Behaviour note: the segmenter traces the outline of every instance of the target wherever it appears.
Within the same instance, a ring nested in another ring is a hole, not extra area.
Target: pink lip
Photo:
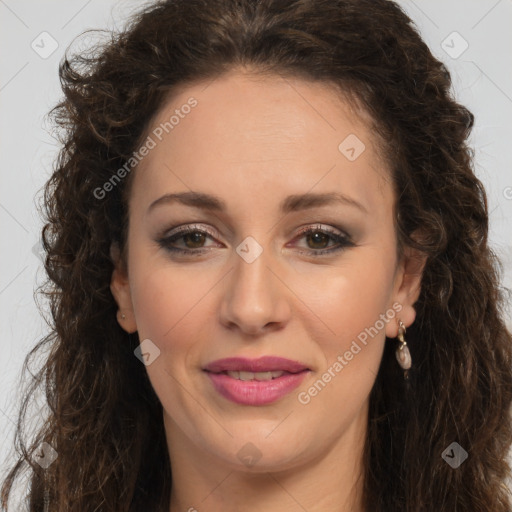
[[[294,389],[298,387],[310,370],[299,362],[272,356],[266,356],[254,360],[243,358],[228,358],[215,361],[209,364],[204,368],[214,387],[222,396],[238,404],[251,405],[265,405],[276,401],[289,393]],[[287,372],[280,377],[267,381],[244,381],[233,378],[222,372],[231,371],[244,371],[255,372],[276,371],[279,370]]]

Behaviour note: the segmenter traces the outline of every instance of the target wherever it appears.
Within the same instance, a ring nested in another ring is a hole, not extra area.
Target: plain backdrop
[[[28,352],[47,331],[34,299],[34,291],[44,278],[38,246],[42,224],[36,208],[40,189],[49,177],[58,148],[44,117],[61,97],[58,75],[58,65],[71,41],[86,29],[119,29],[129,15],[145,3],[132,0],[0,0],[0,44],[1,52],[0,83],[0,233],[0,320],[1,324],[0,419],[0,470],[5,469],[12,459],[14,432],[20,400],[22,363]],[[470,142],[475,151],[475,171],[487,188],[491,225],[490,242],[504,263],[503,287],[512,288],[512,56],[512,0],[400,0],[401,4],[412,18],[435,56],[445,62],[452,74],[455,96],[475,114],[475,125]],[[512,329],[512,311],[507,311],[508,326]],[[39,414],[35,409],[34,425]]]

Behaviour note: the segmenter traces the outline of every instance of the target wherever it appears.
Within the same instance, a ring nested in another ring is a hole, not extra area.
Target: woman
[[[450,76],[443,64],[436,60],[400,8],[389,0],[283,1],[172,0],[151,5],[137,15],[123,33],[90,55],[66,59],[60,69],[65,98],[53,111],[62,132],[63,149],[45,191],[47,222],[43,232],[54,330],[30,355],[48,344],[53,348],[33,388],[44,383],[51,412],[42,430],[30,442],[3,484],[2,499],[6,508],[10,489],[27,462],[31,466],[30,511],[228,511],[285,510],[374,512],[451,511],[510,512],[507,454],[511,444],[512,360],[511,335],[504,326],[497,260],[487,242],[488,218],[485,190],[471,169],[471,153],[466,143],[474,117],[450,96]]]

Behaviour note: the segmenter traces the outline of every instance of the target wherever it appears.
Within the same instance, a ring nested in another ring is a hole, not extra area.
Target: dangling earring
[[[412,363],[412,359],[404,337],[406,330],[405,326],[401,320],[398,320],[399,329],[398,330],[398,337],[400,344],[395,353],[397,360],[400,365],[404,370],[404,379],[408,379],[408,371],[411,367]]]

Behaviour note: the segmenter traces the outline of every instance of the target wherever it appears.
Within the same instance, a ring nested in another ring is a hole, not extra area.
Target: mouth
[[[307,366],[297,361],[273,356],[267,356],[257,359],[235,358],[227,358],[214,361],[203,368],[214,388],[220,395],[234,403],[253,406],[270,404],[282,398],[296,388],[311,371]]]
[[[270,380],[273,376],[269,378],[268,374],[274,372],[298,373],[306,370],[310,370],[306,365],[298,361],[293,360],[276,356],[264,356],[256,359],[252,359],[240,357],[233,357],[216,360],[206,365],[203,369],[212,373],[233,372],[238,372],[243,375],[252,373],[257,376],[260,374],[261,380]]]
[[[230,377],[237,380],[246,381],[268,381],[276,379],[286,374],[290,375],[293,373],[281,370],[276,370],[274,371],[257,372],[243,371],[234,371],[212,372],[212,373],[228,375]]]

